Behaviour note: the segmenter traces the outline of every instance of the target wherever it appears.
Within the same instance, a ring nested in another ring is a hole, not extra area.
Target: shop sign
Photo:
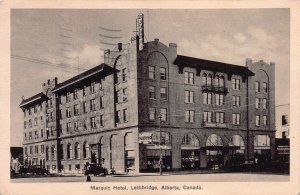
[[[290,148],[287,146],[278,146],[277,148],[278,154],[289,154],[290,152]]]
[[[145,144],[149,144],[152,143],[153,138],[153,134],[148,132],[142,132],[144,133],[139,133],[139,143]]]

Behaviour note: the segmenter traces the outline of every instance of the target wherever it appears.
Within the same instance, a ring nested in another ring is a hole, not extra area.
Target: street
[[[155,173],[150,174],[136,175],[110,175],[103,177],[99,176],[95,177],[96,176],[91,176],[91,182],[154,182],[152,181],[159,182],[262,182],[266,181],[271,182],[269,181],[280,182],[289,181],[289,176],[287,175],[262,174],[258,173],[222,173],[200,174],[170,174],[166,173],[161,176]],[[11,179],[11,183],[33,183],[56,182],[86,182],[87,177],[82,175],[77,176],[59,176],[31,178],[21,178]]]

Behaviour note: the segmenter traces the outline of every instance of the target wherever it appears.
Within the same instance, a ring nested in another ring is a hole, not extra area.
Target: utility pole
[[[162,139],[161,124],[161,120],[162,116],[160,115],[158,116],[159,120],[159,132],[160,136],[159,141],[160,154],[159,165],[159,172],[161,176],[162,174],[162,167],[163,163],[162,158]]]

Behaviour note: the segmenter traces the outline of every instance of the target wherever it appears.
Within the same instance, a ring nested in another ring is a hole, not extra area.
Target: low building
[[[11,169],[12,169],[16,172],[18,172],[20,168],[21,164],[22,165],[21,163],[23,163],[23,147],[10,147],[11,160],[10,163]]]

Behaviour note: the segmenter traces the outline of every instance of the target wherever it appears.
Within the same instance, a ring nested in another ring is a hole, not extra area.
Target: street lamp
[[[159,142],[160,153],[159,166],[159,172],[161,176],[162,174],[162,167],[163,163],[162,158],[162,139],[161,124],[161,120],[162,116],[160,115],[158,116],[159,120],[159,135],[160,133]]]

